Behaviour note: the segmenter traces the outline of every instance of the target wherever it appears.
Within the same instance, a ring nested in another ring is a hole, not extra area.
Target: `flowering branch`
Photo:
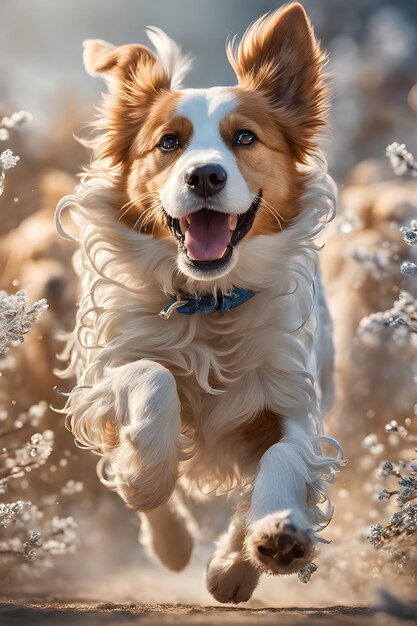
[[[0,122],[0,141],[7,141],[10,137],[10,130],[14,129],[32,120],[32,114],[22,110],[17,112],[12,113],[10,117],[4,116]],[[16,166],[17,163],[20,159],[20,157],[13,154],[12,150],[7,149],[0,153],[0,197],[4,190],[4,186],[5,172],[10,169]]]
[[[378,500],[389,500],[396,495],[400,505],[400,509],[391,515],[388,523],[384,526],[378,523],[373,525],[370,529],[368,540],[377,550],[381,550],[388,561],[392,562],[401,570],[405,569],[413,571],[417,560],[417,505],[411,502],[417,499],[417,478],[412,474],[417,475],[417,459],[413,459],[408,465],[401,463],[396,467],[391,461],[385,461],[381,468],[380,475],[385,478],[395,477],[399,488],[391,490],[383,489],[378,495]],[[391,421],[386,427],[387,432],[391,433],[395,432],[399,433],[400,427]],[[406,434],[402,433],[403,438],[408,438],[408,432],[404,429]]]
[[[399,176],[409,173],[412,177],[417,177],[417,163],[411,153],[407,149],[405,144],[401,144],[394,142],[387,147],[386,152],[386,156],[389,158],[391,166],[394,172]]]
[[[14,129],[26,123],[31,122],[33,118],[32,114],[24,110],[20,110],[11,114],[9,117],[5,116],[1,119],[0,124],[0,141],[4,141],[10,138],[10,130]]]
[[[25,445],[14,450],[10,450],[4,449],[3,454],[7,455],[4,468],[0,468],[0,480],[15,478],[20,478],[26,473],[33,469],[37,469],[45,464],[51,453],[53,448],[54,434],[51,430],[46,430],[42,433],[35,433]],[[12,456],[10,452],[14,453]]]
[[[49,477],[56,476],[57,468],[66,467],[71,454],[67,449],[55,465],[48,464],[53,451],[54,433],[48,429],[38,430],[49,409],[46,402],[41,401],[16,415],[8,407],[8,403],[0,404],[0,437],[3,441],[7,436],[7,445],[3,442],[0,451],[0,497],[10,491],[14,493],[26,492],[26,497],[7,502],[0,502],[0,577],[3,586],[7,577],[13,576],[14,566],[35,561],[39,569],[50,565],[50,556],[66,554],[75,550],[78,544],[75,520],[71,517],[56,516],[56,503],[69,496],[78,496],[83,489],[83,485],[80,481],[68,480],[42,497],[38,505],[32,504],[28,497],[37,490],[30,480],[31,475],[42,467],[41,482],[46,485]],[[0,290],[0,365],[14,368],[14,359],[3,359],[12,347],[22,343],[24,338],[48,307],[46,300],[42,299],[29,306],[24,290],[12,295]],[[0,120],[0,141],[8,140],[11,130],[32,119],[28,113],[21,111]],[[20,159],[7,149],[0,154],[0,196],[4,187],[5,171],[15,166]],[[28,428],[36,429],[33,434],[25,433]],[[0,401],[7,400],[7,393]]]
[[[380,474],[384,479],[396,481],[395,488],[383,489],[376,497],[381,501],[393,501],[394,496],[399,504],[399,510],[394,512],[385,526],[378,523],[373,525],[370,529],[368,540],[377,549],[382,551],[387,562],[394,563],[399,569],[415,574],[417,562],[417,504],[413,503],[417,500],[417,458],[406,463],[402,460],[395,464],[387,460],[381,465]],[[403,292],[391,309],[373,314],[361,320],[358,331],[359,335],[369,332],[377,332],[389,327],[412,333],[417,333],[417,301],[411,293]],[[404,144],[392,143],[387,149],[387,155],[394,171],[398,176],[408,173],[417,178],[417,163],[411,153],[407,151]],[[410,445],[417,443],[417,436],[412,434],[395,420],[391,420],[385,427],[385,431],[391,436],[398,436]],[[400,229],[405,243],[409,246],[417,246],[417,220],[413,220],[408,226],[404,226]],[[404,261],[401,265],[400,272],[406,276],[414,274],[417,270],[417,265],[410,261]]]
[[[0,197],[4,190],[5,171],[14,167],[21,158],[12,154],[14,153],[9,149],[7,149],[0,154]]]
[[[392,308],[384,311],[373,313],[361,319],[358,328],[358,333],[359,337],[369,332],[377,332],[387,327],[395,329],[401,327],[411,332],[417,332],[417,319],[416,302],[413,296],[407,292],[403,292],[393,304]]]
[[[0,292],[0,358],[4,356],[8,351],[8,344],[18,343],[22,343],[24,339],[24,335],[28,333],[32,327],[39,319],[42,313],[46,310],[48,306],[45,299],[41,299],[31,306],[28,306],[26,292],[20,291],[14,295],[9,295],[5,292]]]

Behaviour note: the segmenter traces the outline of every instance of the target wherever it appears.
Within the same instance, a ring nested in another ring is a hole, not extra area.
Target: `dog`
[[[166,34],[154,27],[147,31],[156,52],[138,44],[115,47],[98,39],[85,41],[84,62],[88,74],[104,77],[107,87],[90,144],[94,154],[76,193],[61,199],[56,212],[57,229],[65,236],[60,217],[69,209],[79,227],[79,248],[75,260],[81,290],[77,324],[68,344],[69,364],[63,375],[76,375],[77,382],[63,410],[78,444],[99,454],[102,481],[117,490],[123,500],[146,520],[156,555],[170,570],[179,571],[188,563],[194,541],[175,501],[177,488],[233,495],[235,511],[228,532],[220,541],[207,570],[207,588],[220,603],[238,603],[250,599],[262,573],[289,574],[308,568],[333,510],[325,488],[343,463],[339,443],[323,434],[322,415],[332,400],[332,355],[331,324],[320,279],[317,238],[335,210],[335,188],[317,146],[317,134],[324,126],[329,101],[324,68],[326,60],[302,6],[296,2],[257,19],[240,40],[228,43],[227,56],[237,76],[238,86],[186,90],[180,86],[192,62]],[[322,442],[334,444],[338,455],[323,455]]]
[[[400,273],[402,263],[415,260],[413,249],[404,242],[400,229],[417,217],[417,181],[394,178],[388,164],[367,160],[356,165],[351,172],[339,199],[339,217],[325,232],[325,253],[322,264],[323,280],[327,287],[328,302],[335,329],[334,337],[336,346],[335,373],[335,399],[326,421],[333,434],[344,441],[344,451],[352,463],[343,476],[358,507],[369,501],[369,484],[363,481],[364,470],[370,476],[371,488],[375,490],[371,469],[378,466],[387,458],[398,456],[398,436],[387,436],[386,425],[394,418],[400,424],[410,422],[410,410],[417,402],[414,370],[410,363],[416,363],[416,345],[405,325],[398,328],[391,326],[379,327],[370,323],[371,317],[378,312],[392,309],[394,301],[404,292],[415,297],[417,284],[415,274]],[[364,449],[368,436],[375,439],[371,453],[366,457]]]
[[[58,199],[74,188],[74,180],[70,175],[58,170],[47,170],[37,183],[40,207],[20,222],[16,228],[12,229],[0,238],[0,288],[12,294],[23,286],[31,303],[45,297],[48,302],[48,310],[44,312],[37,324],[35,331],[26,335],[23,345],[17,350],[13,351],[12,357],[15,365],[12,369],[4,368],[2,375],[3,384],[0,397],[7,407],[14,401],[9,411],[16,412],[16,418],[20,412],[41,401],[52,403],[56,398],[53,388],[59,381],[53,374],[53,369],[59,365],[56,356],[61,344],[58,338],[59,334],[67,332],[74,326],[76,309],[75,304],[77,284],[76,278],[72,271],[72,257],[75,247],[66,244],[56,233],[53,217]],[[14,391],[17,384],[19,388],[19,395]],[[56,415],[52,415],[53,423],[56,424]]]

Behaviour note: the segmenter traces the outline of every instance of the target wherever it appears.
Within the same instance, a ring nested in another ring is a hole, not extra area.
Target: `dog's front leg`
[[[316,439],[311,433],[307,419],[304,424],[294,420],[288,420],[284,425],[285,435],[281,440],[266,451],[261,460],[253,489],[251,504],[247,518],[247,531],[245,541],[245,553],[251,563],[267,573],[278,574],[288,574],[296,572],[309,564],[316,554],[317,531],[323,523],[331,518],[332,510],[323,511],[317,505],[327,498],[323,481],[332,478],[333,469],[339,467],[340,463],[337,459],[322,456],[317,447]]]
[[[167,502],[173,492],[178,476],[178,463],[184,456],[183,450],[186,443],[181,435],[180,406],[175,379],[167,369],[158,363],[148,360],[142,360],[114,368],[108,368],[102,378],[90,387],[77,387],[71,397],[71,428],[79,441],[99,450],[110,460],[114,483],[121,497],[136,511],[149,511]]]

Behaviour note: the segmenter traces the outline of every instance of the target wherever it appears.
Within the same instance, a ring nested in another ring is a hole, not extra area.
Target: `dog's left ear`
[[[301,162],[305,161],[308,154],[314,153],[316,148],[314,138],[318,130],[324,125],[328,106],[328,95],[324,80],[323,71],[326,58],[315,38],[313,30],[303,7],[297,3],[293,3],[260,18],[246,31],[239,45],[235,45],[235,41],[229,42],[227,49],[228,58],[236,73],[240,86],[246,89],[259,92],[265,97],[268,103],[277,114],[276,119],[296,158]]]

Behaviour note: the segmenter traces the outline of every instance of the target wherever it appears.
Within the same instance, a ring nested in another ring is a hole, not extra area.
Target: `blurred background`
[[[413,446],[398,434],[386,435],[385,424],[394,418],[410,431],[415,428],[417,355],[414,333],[373,332],[357,335],[361,318],[388,308],[403,289],[415,297],[416,278],[400,274],[401,261],[412,260],[412,249],[403,243],[399,228],[417,217],[417,186],[411,179],[395,177],[385,157],[386,145],[396,141],[417,152],[417,3],[413,0],[303,0],[322,45],[328,50],[333,96],[330,129],[321,142],[332,174],[340,187],[339,216],[330,228],[322,257],[332,312],[335,320],[337,397],[329,422],[329,432],[340,439],[352,464],[340,478],[333,496],[337,505],[335,520],[329,532],[334,545],[323,550],[322,567],[303,592],[303,602],[362,601],[372,593],[378,568],[371,560],[365,531],[375,520],[386,517],[388,504],[375,501],[378,464],[386,457],[405,458]],[[0,152],[8,147],[21,157],[17,166],[7,172],[5,190],[0,199],[0,288],[12,293],[25,288],[31,300],[46,297],[51,307],[23,345],[13,350],[0,366],[0,408],[13,425],[28,408],[42,401],[59,406],[61,399],[51,391],[57,382],[52,373],[59,344],[56,333],[71,328],[75,311],[76,288],[71,270],[71,245],[56,237],[51,219],[58,198],[74,189],[75,176],[90,157],[74,138],[92,118],[104,84],[86,74],[82,65],[82,40],[95,37],[114,43],[147,42],[144,30],[149,24],[162,28],[196,59],[185,85],[197,87],[235,84],[224,50],[226,37],[242,32],[257,16],[283,3],[264,0],[71,0],[2,0],[0,26],[0,118],[22,109],[31,112],[33,120],[10,132],[10,138],[0,143]],[[190,567],[181,575],[166,572],[137,545],[139,522],[123,503],[99,484],[94,472],[95,461],[88,453],[76,450],[59,417],[45,408],[44,424],[56,432],[51,466],[36,479],[11,483],[4,501],[20,497],[22,488],[46,508],[56,496],[65,515],[75,515],[79,528],[78,551],[66,550],[60,564],[45,562],[45,568],[7,566],[10,593],[19,593],[22,589],[108,597],[107,586],[111,580],[113,598],[152,601],[212,602],[204,589],[203,569],[214,536],[224,525],[223,504],[195,512],[201,527],[199,549]],[[263,581],[253,603],[278,605],[300,602],[300,583],[293,578]],[[64,489],[71,479],[83,487]]]
[[[45,147],[55,148],[56,163],[76,170],[81,165],[70,159],[67,145],[60,142],[63,123],[68,131],[67,144],[71,141],[71,133],[78,130],[77,123],[91,119],[91,105],[98,99],[102,86],[99,79],[93,80],[84,71],[82,65],[82,41],[87,38],[101,38],[117,45],[128,42],[146,42],[144,30],[147,25],[158,25],[195,57],[194,67],[185,85],[199,87],[234,83],[233,74],[225,59],[224,44],[227,37],[244,31],[248,24],[261,14],[280,4],[264,0],[200,0],[196,2],[189,0],[122,0],[116,3],[110,0],[74,0],[70,3],[60,0],[38,0],[35,4],[24,0],[3,0],[1,11],[0,101],[5,109],[25,108],[35,116],[30,132],[43,140],[35,142],[39,152],[45,155]],[[417,4],[411,0],[305,0],[304,5],[315,27],[316,34],[330,53],[329,71],[333,74],[334,99],[332,117],[332,135],[326,148],[331,171],[340,181],[360,157],[381,157],[391,137],[411,142],[417,135],[414,113],[417,109],[417,92],[412,90],[415,81],[417,45]]]

